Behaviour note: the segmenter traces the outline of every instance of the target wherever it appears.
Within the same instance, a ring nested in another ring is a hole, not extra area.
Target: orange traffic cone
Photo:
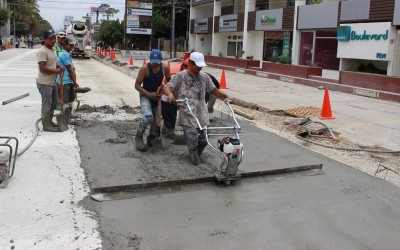
[[[228,89],[227,85],[226,87],[226,81],[225,72],[223,69],[220,82],[220,89]]]
[[[146,65],[147,64],[146,59],[145,57],[143,60],[143,65]]]
[[[332,113],[331,108],[329,94],[327,87],[325,90],[323,102],[321,113],[319,116],[320,119],[335,119],[335,118]]]
[[[107,54],[107,50],[108,49],[104,48],[104,55],[106,58]]]
[[[114,60],[113,48],[112,50],[111,46],[109,50],[110,50],[110,59],[113,60]]]
[[[130,54],[129,59],[129,66],[133,66],[133,58],[132,54]]]

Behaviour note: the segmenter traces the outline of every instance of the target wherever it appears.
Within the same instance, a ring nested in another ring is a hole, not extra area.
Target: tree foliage
[[[15,26],[16,29],[15,32],[17,36],[33,34],[35,36],[41,36],[44,30],[53,28],[46,20],[41,17],[39,9],[37,4],[37,0],[8,0],[8,4],[9,8],[15,16],[16,25]],[[14,25],[11,25],[11,33],[14,33]],[[12,20],[15,18],[12,16]]]
[[[118,20],[105,20],[101,22],[101,24],[99,32],[99,40],[104,42],[106,45],[110,46],[114,46],[122,41],[124,32],[124,27],[123,23]]]
[[[4,26],[9,20],[11,16],[12,12],[7,9],[7,8],[0,7],[0,27]]]

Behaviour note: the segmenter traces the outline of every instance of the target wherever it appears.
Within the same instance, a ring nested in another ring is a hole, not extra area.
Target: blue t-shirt
[[[64,66],[65,68],[63,79],[63,84],[66,85],[73,84],[73,82],[71,78],[70,77],[68,69],[66,67],[67,65],[71,65],[71,67],[73,67],[72,60],[72,56],[70,53],[63,49],[61,53],[59,54],[58,63],[60,66]],[[57,84],[60,84],[60,75],[57,75]]]

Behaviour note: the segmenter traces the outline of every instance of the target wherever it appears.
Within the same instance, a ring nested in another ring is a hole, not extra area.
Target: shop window
[[[325,69],[338,70],[340,61],[337,57],[337,46],[336,31],[318,31],[314,32],[301,32],[300,52],[299,63],[302,65],[323,67],[321,68]]]
[[[269,8],[269,0],[257,0],[256,3],[255,9],[256,11],[263,10],[268,10]]]
[[[243,43],[242,39],[237,39],[238,36],[234,35],[233,38],[235,39],[229,39],[228,37],[227,56],[231,56],[235,57],[239,54],[241,54],[238,52],[243,50]]]
[[[225,15],[234,14],[234,0],[224,0],[223,2],[222,0],[221,12],[221,16]]]
[[[309,66],[313,65],[312,60],[313,40],[314,32],[302,32],[301,35],[300,50],[300,54],[299,61],[301,65],[305,65]]]
[[[272,31],[264,32],[264,41],[263,60],[268,61],[276,62],[289,63],[291,55],[291,40],[292,36],[291,32]]]

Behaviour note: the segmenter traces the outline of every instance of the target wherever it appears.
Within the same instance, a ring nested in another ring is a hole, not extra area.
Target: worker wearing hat
[[[54,53],[53,48],[56,42],[56,35],[53,30],[48,30],[44,32],[44,44],[37,53],[37,59],[39,70],[38,76],[36,79],[38,89],[41,95],[42,103],[41,112],[43,131],[55,132],[59,132],[59,128],[52,122],[52,118],[54,114],[54,111],[57,105],[56,79],[56,75],[62,73],[65,69],[57,64],[57,59]]]
[[[157,89],[161,86],[164,76],[168,82],[171,79],[169,66],[162,63],[162,55],[161,50],[155,49],[150,52],[150,62],[141,67],[135,82],[135,88],[139,93],[142,116],[135,138],[136,148],[141,151],[145,151],[147,148],[143,140],[144,133],[148,125],[150,125],[150,130],[149,135],[147,138],[147,146],[151,146],[151,141],[158,137],[157,128],[157,105],[158,99],[162,97],[157,93]]]
[[[190,53],[189,62],[189,66],[187,70],[184,70],[178,73],[168,82],[164,88],[164,92],[168,95],[168,101],[173,101],[177,96],[177,99],[183,99],[187,98],[189,102],[189,106],[198,119],[201,127],[199,127],[196,121],[189,111],[187,106],[183,106],[179,109],[178,124],[182,126],[191,161],[194,165],[198,165],[200,162],[200,156],[206,147],[207,143],[205,132],[205,127],[210,125],[208,115],[206,100],[206,93],[212,93],[221,99],[226,99],[228,96],[216,88],[209,76],[205,73],[201,72],[202,68],[207,66],[204,60],[204,54],[197,52]]]
[[[56,54],[57,58],[58,58],[60,53],[61,53],[63,45],[63,42],[66,37],[66,33],[62,31],[60,31],[59,33],[58,31],[57,37],[57,41],[54,47],[54,50]]]

